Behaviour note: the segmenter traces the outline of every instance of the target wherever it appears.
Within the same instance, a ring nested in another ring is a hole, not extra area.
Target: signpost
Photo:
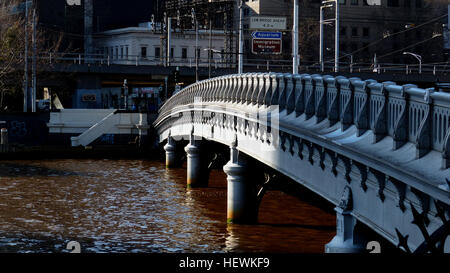
[[[252,33],[252,37],[256,39],[281,39],[282,37],[282,33],[280,32],[261,32],[257,31]]]
[[[255,54],[281,54],[282,44],[282,43],[281,39],[253,39],[252,42],[252,53]]]
[[[285,30],[286,28],[286,17],[272,17],[262,16],[258,16],[256,17],[250,17],[250,29],[263,30]]]
[[[252,33],[252,54],[282,54],[282,33],[273,30],[286,30],[286,17],[276,17],[258,16],[256,17],[250,17],[250,29],[257,30]]]

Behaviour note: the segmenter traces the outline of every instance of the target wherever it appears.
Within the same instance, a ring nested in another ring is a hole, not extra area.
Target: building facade
[[[376,55],[378,62],[399,64],[400,63],[415,63],[416,59],[401,54],[405,51],[410,51],[422,55],[423,61],[428,63],[439,62],[443,60],[442,37],[442,24],[446,19],[447,0],[385,0],[375,1],[381,5],[369,6],[367,0],[339,0],[340,12],[339,20],[340,24],[340,62],[349,63],[351,54],[355,63],[368,64],[372,63]],[[287,18],[287,29],[283,30],[283,54],[279,56],[263,56],[267,58],[281,58],[287,60],[291,59],[292,43],[292,26],[293,0],[246,0],[244,8],[244,24],[246,44],[245,49],[248,58],[261,58],[251,53],[251,32],[256,30],[249,29],[248,18],[252,16],[281,16]],[[321,0],[299,1],[299,48],[302,62],[308,64],[318,63],[319,55],[319,21]],[[324,26],[325,44],[325,59],[334,62],[334,41],[335,35],[334,22]],[[335,19],[334,8],[325,9],[324,19]]]
[[[196,66],[196,60],[195,52],[196,44],[196,34],[194,30],[186,30],[182,32],[176,29],[171,32],[170,47],[170,58],[168,59],[166,50],[167,34],[151,27],[151,23],[144,23],[137,27],[132,27],[106,31],[96,34],[95,43],[96,50],[98,54],[103,54],[104,58],[108,58],[110,62],[116,64],[133,65],[137,63],[145,65],[167,65],[167,61],[172,66]],[[210,31],[201,29],[198,33],[198,41],[197,45],[198,53],[199,66],[209,66],[208,52],[211,44],[212,54],[211,61],[212,65],[220,67],[225,66],[225,43],[226,37],[223,30],[214,30]]]

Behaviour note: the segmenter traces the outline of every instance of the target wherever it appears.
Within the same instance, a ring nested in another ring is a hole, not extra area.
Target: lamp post
[[[128,88],[127,79],[124,79],[123,87],[124,91],[124,107],[126,111],[128,108]]]
[[[26,112],[28,111],[28,81],[29,83],[28,76],[28,20],[29,14],[28,16],[29,10],[28,5],[31,1],[25,1],[25,34],[24,63],[25,66],[24,71],[24,104],[23,111]]]
[[[199,79],[198,70],[198,33],[198,20],[197,22],[195,11],[193,7],[191,10],[192,22],[192,24],[195,25],[196,44],[195,45],[195,54],[196,72],[196,83]]]
[[[334,67],[335,72],[339,72],[339,36],[339,4],[338,0],[325,0],[327,1],[322,1],[322,5],[320,8],[320,59],[319,61],[321,66],[321,70],[323,73],[324,69],[324,62],[323,57],[324,59],[323,51],[324,47],[323,26],[324,24],[328,24],[331,20],[335,22],[335,69]],[[335,17],[334,19],[324,20],[323,9],[333,7],[333,2],[335,5]]]
[[[243,50],[244,46],[243,33],[243,0],[241,0],[239,4],[239,10],[240,14],[239,23],[239,45],[238,64],[238,72],[239,74],[243,73]]]
[[[419,62],[419,74],[423,73],[422,72],[422,56],[419,55],[414,53],[408,52],[403,52],[403,55],[411,55],[416,58]]]
[[[214,53],[221,53],[221,51],[215,49],[211,47],[210,48],[206,48],[203,50],[208,51],[208,55],[210,56],[209,61],[209,78],[211,78],[211,62],[214,58],[213,52]]]
[[[350,73],[353,73],[353,62],[354,64],[353,54],[344,52],[341,53],[346,55],[342,56],[344,57],[348,57],[346,56],[350,57],[350,63],[349,70],[350,68]]]
[[[299,60],[298,52],[299,48],[298,47],[298,25],[299,13],[299,9],[298,0],[294,0],[294,6],[293,25],[293,74],[298,74],[298,65],[299,63],[298,58]]]

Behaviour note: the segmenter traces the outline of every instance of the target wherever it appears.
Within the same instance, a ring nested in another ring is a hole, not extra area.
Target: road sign
[[[281,39],[253,39],[252,42],[252,53],[255,54],[281,54],[282,50],[282,43]]]
[[[286,17],[273,17],[259,16],[255,17],[254,15],[254,17],[250,17],[250,29],[274,30],[285,30],[286,28]]]
[[[281,39],[282,37],[282,33],[280,32],[253,32],[252,35],[253,38],[260,39]]]

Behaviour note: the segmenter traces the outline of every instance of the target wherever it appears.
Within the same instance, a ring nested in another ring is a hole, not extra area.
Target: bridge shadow
[[[333,225],[309,225],[305,224],[285,223],[270,223],[258,222],[258,225],[264,226],[268,226],[278,228],[298,228],[315,230],[322,231],[335,231],[337,226]]]
[[[39,176],[43,177],[50,176],[89,176],[89,173],[73,171],[57,169],[40,166],[25,164],[14,163],[0,162],[0,176],[7,177],[17,177],[32,176],[34,177]]]

